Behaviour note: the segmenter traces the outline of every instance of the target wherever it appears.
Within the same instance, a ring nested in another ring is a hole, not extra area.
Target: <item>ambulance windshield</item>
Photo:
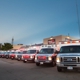
[[[36,53],[36,50],[28,50],[27,53],[31,54]]]
[[[71,46],[62,46],[60,50],[60,53],[80,53],[80,45],[75,45]]]
[[[48,53],[50,54],[54,52],[54,49],[52,48],[44,48],[40,50],[40,54],[47,54],[45,53],[49,54]]]

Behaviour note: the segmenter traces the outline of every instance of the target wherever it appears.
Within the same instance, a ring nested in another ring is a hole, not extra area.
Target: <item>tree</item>
[[[8,43],[4,43],[4,46],[3,44],[1,50],[9,50],[13,48],[12,44]]]
[[[0,42],[0,49],[1,51],[2,44]]]

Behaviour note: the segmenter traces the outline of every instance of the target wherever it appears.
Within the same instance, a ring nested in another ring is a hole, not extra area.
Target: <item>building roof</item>
[[[78,39],[76,38],[71,36],[65,35],[59,35],[55,36],[53,36],[46,38],[43,39],[47,39],[55,37],[53,38],[57,37],[61,37],[59,36],[64,37],[69,37],[74,39]]]

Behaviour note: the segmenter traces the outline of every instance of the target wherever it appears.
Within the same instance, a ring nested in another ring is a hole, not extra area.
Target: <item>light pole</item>
[[[80,37],[80,27],[79,18],[79,14],[78,9],[77,0],[76,0],[76,4],[77,16],[78,21],[79,33],[79,39]]]

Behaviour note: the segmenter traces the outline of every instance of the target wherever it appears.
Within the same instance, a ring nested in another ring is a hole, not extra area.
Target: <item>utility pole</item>
[[[79,39],[80,37],[80,28],[79,17],[78,7],[77,0],[76,0],[76,4],[77,16],[78,21],[79,33]]]

